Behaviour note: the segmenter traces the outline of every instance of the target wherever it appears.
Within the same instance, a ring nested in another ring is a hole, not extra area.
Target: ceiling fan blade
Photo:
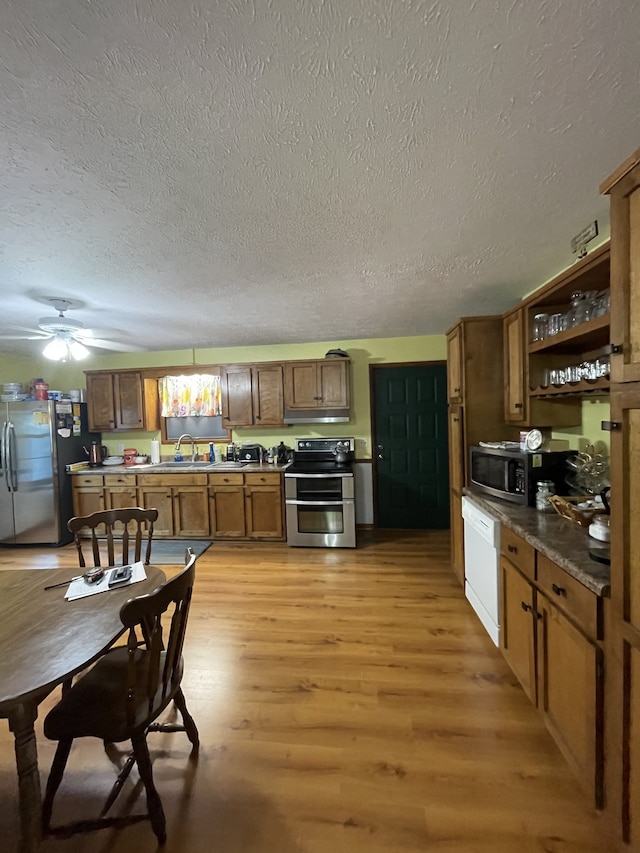
[[[98,338],[86,337],[76,338],[87,347],[93,347],[122,352],[144,352],[144,349],[134,344],[121,343]]]
[[[47,340],[53,336],[45,333],[40,335],[0,335],[0,340]]]

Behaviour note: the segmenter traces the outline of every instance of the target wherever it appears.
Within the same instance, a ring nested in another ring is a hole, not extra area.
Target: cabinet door
[[[126,430],[140,430],[145,428],[144,417],[143,387],[141,374],[137,372],[115,373],[113,377],[114,400],[116,419],[116,428]]]
[[[138,487],[138,495],[139,505],[145,508],[156,508],[158,511],[158,517],[157,521],[154,525],[154,536],[163,537],[172,537],[174,533],[173,508],[172,492],[171,487],[167,485],[163,485],[160,482],[156,485],[147,485]]]
[[[349,391],[350,361],[342,358],[333,358],[317,362],[317,385],[319,398],[318,406],[325,408],[348,408],[350,404]]]
[[[463,357],[462,350],[463,345],[462,330],[462,326],[457,326],[447,335],[447,369],[448,399],[450,403],[458,403],[462,401],[463,397],[463,380],[462,361]]]
[[[465,484],[465,473],[466,467],[465,450],[463,430],[463,409],[459,406],[452,406],[449,411],[449,464],[450,488],[460,494],[462,494],[462,489]]]
[[[283,539],[282,494],[279,486],[246,486],[245,491],[245,512],[247,537],[257,539]]]
[[[137,490],[135,486],[123,486],[121,487],[113,487],[105,489],[105,501],[107,509],[115,509],[137,507]]]
[[[213,538],[245,538],[245,509],[244,490],[241,485],[223,486],[209,487],[209,516],[210,522],[209,535]]]
[[[223,422],[226,427],[244,426],[253,425],[254,419],[252,388],[252,370],[251,365],[229,365],[220,369],[222,396]]]
[[[284,364],[286,407],[290,409],[305,409],[316,408],[319,403],[319,393],[317,389],[317,369],[316,362],[292,362]]]
[[[452,491],[450,496],[451,542],[451,559],[453,572],[462,586],[464,586],[464,547],[463,524],[461,498],[459,494]]]
[[[90,431],[108,431],[116,429],[116,417],[114,403],[113,376],[110,372],[103,374],[90,374],[86,375],[88,410],[88,425]]]
[[[282,365],[253,365],[252,372],[253,411],[255,426],[263,426],[282,425],[284,417],[284,385]]]
[[[174,521],[174,536],[205,538],[209,535],[209,521],[207,488],[201,486],[183,486],[173,489]]]
[[[105,509],[104,492],[102,486],[76,486],[74,483],[73,492],[73,510],[75,516],[86,516]]]
[[[538,592],[536,608],[540,615],[537,625],[538,687],[539,706],[547,726],[584,789],[593,798],[595,807],[601,808],[603,795],[602,707],[603,678],[602,651],[590,641],[542,594]]]
[[[518,310],[507,317],[504,322],[505,370],[505,420],[516,423],[524,422],[526,418],[526,410],[524,358],[524,310]]]
[[[500,565],[502,588],[501,638],[501,647],[506,660],[532,702],[536,705],[535,652],[535,642],[534,621],[536,617],[534,607],[534,591],[532,585],[505,559],[501,556]]]
[[[639,152],[635,152],[636,165],[625,170],[623,176],[610,186],[602,186],[611,196],[611,341],[613,345],[622,345],[622,351],[611,355],[611,381],[616,382],[640,381],[640,173]]]

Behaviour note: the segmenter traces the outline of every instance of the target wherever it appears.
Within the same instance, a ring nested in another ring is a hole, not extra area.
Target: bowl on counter
[[[103,465],[109,466],[122,465],[124,461],[122,456],[110,456],[103,460]]]
[[[136,456],[135,459],[135,464],[143,464],[147,463],[148,459],[148,456],[144,455],[140,455],[142,456]]]

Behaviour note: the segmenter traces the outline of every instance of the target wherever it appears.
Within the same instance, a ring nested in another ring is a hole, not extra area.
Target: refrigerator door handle
[[[4,442],[6,461],[6,466],[5,470],[7,479],[7,487],[10,492],[14,492],[18,490],[17,473],[15,462],[15,431],[13,422],[9,421],[5,423],[6,433],[6,441]]]

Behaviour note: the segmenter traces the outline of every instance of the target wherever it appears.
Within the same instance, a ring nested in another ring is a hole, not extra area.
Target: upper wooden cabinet
[[[523,426],[545,426],[561,428],[579,425],[581,421],[581,398],[587,395],[609,393],[609,375],[595,376],[596,371],[604,372],[609,345],[609,313],[597,316],[538,340],[533,340],[534,319],[538,314],[566,316],[569,312],[572,292],[604,292],[609,286],[609,244],[597,249],[533,294],[521,305],[507,313],[504,318],[505,421]],[[593,366],[594,376],[584,380],[574,375],[585,361]]]
[[[611,359],[611,378],[613,382],[640,381],[640,148],[615,171],[600,187],[601,192],[610,194],[611,246],[611,341],[613,348]]]
[[[448,399],[449,403],[461,403],[463,394],[463,380],[462,361],[463,357],[462,344],[462,325],[458,324],[447,335],[447,377]]]
[[[140,371],[130,371],[104,371],[86,372],[89,429],[94,431],[139,430],[154,430],[159,428],[159,405],[156,379],[144,378]]]
[[[284,363],[285,409],[348,409],[350,405],[350,360],[345,358],[330,358],[316,361],[293,361]]]
[[[222,392],[223,424],[229,428],[243,426],[277,426],[283,424],[284,412],[284,389],[282,364],[254,364],[224,365],[220,369]]]

